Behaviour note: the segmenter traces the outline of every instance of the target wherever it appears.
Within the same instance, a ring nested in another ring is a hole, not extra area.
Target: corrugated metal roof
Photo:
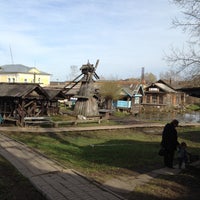
[[[0,74],[3,73],[30,73],[29,71],[32,69],[37,69],[39,72],[39,74],[44,74],[49,75],[48,73],[44,72],[41,71],[34,67],[30,67],[20,64],[11,64],[9,65],[4,65],[0,66]]]

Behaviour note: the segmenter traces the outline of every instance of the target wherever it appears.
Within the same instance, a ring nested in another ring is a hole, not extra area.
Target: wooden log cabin
[[[185,94],[182,92],[176,90],[171,86],[166,83],[162,80],[160,80],[146,87],[145,88],[145,94],[143,97],[142,105],[147,109],[147,108],[152,109],[158,109],[160,110],[164,109],[176,108],[180,108],[184,105],[185,101]]]
[[[33,117],[46,116],[50,113],[48,109],[49,107],[55,99],[55,97],[59,92],[52,94],[54,95],[49,95],[49,90],[48,92],[38,84],[33,83],[0,83],[0,114],[4,121],[12,121],[16,123],[16,125],[24,126],[24,118],[27,117]]]

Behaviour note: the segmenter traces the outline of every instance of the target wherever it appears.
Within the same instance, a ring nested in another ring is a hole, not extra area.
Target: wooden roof
[[[146,93],[149,92],[148,89],[154,87],[160,88],[163,92],[172,93],[176,93],[177,91],[172,87],[162,80],[160,80],[156,82],[151,84],[152,85],[150,85],[146,87],[145,86],[145,91]],[[154,93],[154,91],[151,91],[151,93]]]
[[[25,98],[29,96],[29,97],[36,98],[49,98],[48,94],[47,93],[39,84],[25,83],[0,83],[0,97],[12,97]]]
[[[142,84],[138,84],[134,85],[132,83],[130,87],[123,87],[122,90],[131,97],[135,96],[133,95],[142,94],[143,95],[144,94],[143,85]]]
[[[190,97],[191,96],[195,97],[200,98],[200,87],[190,87],[186,88],[181,88],[177,90],[187,93]]]
[[[65,99],[66,97],[62,90],[63,89],[51,88],[44,88],[44,89],[47,93],[51,101],[53,99],[59,100],[57,99]]]

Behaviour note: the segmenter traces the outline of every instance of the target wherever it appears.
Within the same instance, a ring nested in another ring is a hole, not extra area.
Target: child
[[[184,142],[182,142],[178,148],[178,154],[179,168],[180,170],[182,167],[183,162],[185,165],[186,166],[187,166],[189,162],[188,158],[189,154],[186,149],[187,148],[187,144]]]

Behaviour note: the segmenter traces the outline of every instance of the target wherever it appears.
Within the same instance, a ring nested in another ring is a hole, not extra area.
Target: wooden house
[[[49,101],[51,101],[50,97],[46,91],[38,84],[18,83],[0,83],[0,113],[4,120],[5,120],[15,121],[17,125],[23,125],[25,116],[26,117],[33,117],[44,116],[48,114],[48,109]]]
[[[164,80],[160,80],[146,87],[145,88],[145,94],[143,97],[142,105],[146,108],[157,108],[162,109],[168,108],[166,109],[173,108],[179,108],[184,105],[185,101],[185,94],[176,90],[171,86],[163,81]]]
[[[116,108],[119,109],[128,110],[132,113],[138,113],[141,107],[142,99],[144,94],[143,85],[141,84],[133,84],[126,86],[122,87],[121,92],[121,97],[116,103]]]

